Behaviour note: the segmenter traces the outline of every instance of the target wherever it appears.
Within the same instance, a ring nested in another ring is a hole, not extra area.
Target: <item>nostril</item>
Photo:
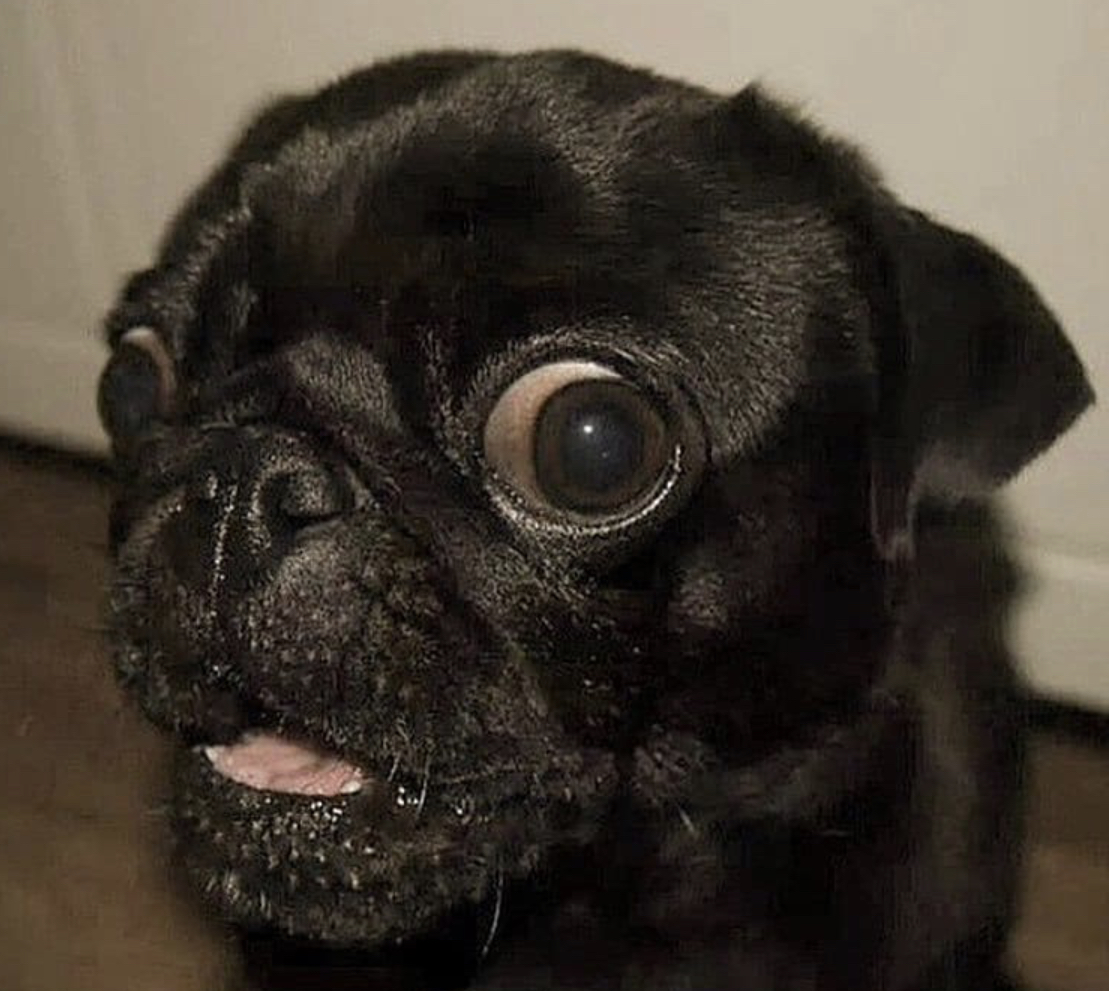
[[[283,474],[272,480],[271,506],[287,521],[294,526],[305,526],[330,519],[343,514],[350,506],[344,490],[327,471],[305,469]]]
[[[181,480],[175,503],[158,532],[158,551],[163,554],[167,573],[180,588],[203,595],[204,608],[196,621],[214,625],[222,609],[234,610],[245,592],[253,593],[275,578],[286,559],[303,545],[316,543],[316,526],[349,515],[364,497],[355,474],[339,459],[325,461],[303,438],[281,434],[242,431],[233,433],[213,433],[210,444],[201,451],[189,475]]]
[[[221,484],[219,477],[215,472],[209,471],[190,479],[185,488],[185,496],[188,502],[194,504],[202,504],[215,502],[219,496]]]

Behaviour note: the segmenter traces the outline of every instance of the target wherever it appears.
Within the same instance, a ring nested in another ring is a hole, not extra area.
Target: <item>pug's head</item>
[[[729,99],[580,54],[544,53],[513,57],[442,53],[386,63],[265,111],[171,225],[155,266],[134,276],[106,324],[113,352],[101,383],[101,413],[113,440],[121,483],[111,519],[116,568],[111,595],[116,664],[124,686],[182,743],[176,786],[182,861],[199,886],[240,922],[362,946],[404,941],[609,832],[615,817],[647,836],[671,827],[712,775],[746,767],[770,802],[782,769],[768,758],[863,710],[885,674],[894,584],[912,554],[913,510],[922,499],[982,492],[1010,476],[1069,424],[1091,397],[1077,358],[1025,279],[987,247],[898,205],[851,149],[824,138],[751,87]]]

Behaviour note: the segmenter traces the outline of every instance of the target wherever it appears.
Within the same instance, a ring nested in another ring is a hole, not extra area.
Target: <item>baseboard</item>
[[[1109,747],[1109,712],[1091,710],[1068,704],[1061,703],[1038,696],[1028,696],[1024,701],[1026,721],[1030,727],[1057,737],[1062,737],[1101,747]]]
[[[107,482],[115,476],[109,453],[60,448],[56,445],[33,440],[0,430],[0,460],[23,465],[34,469],[86,477],[97,482]]]

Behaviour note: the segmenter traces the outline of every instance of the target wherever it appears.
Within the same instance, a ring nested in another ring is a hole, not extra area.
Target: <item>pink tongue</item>
[[[240,742],[226,746],[212,746],[205,748],[205,753],[217,772],[234,781],[255,789],[314,796],[335,796],[357,792],[365,785],[365,778],[359,769],[336,756],[323,753],[306,744],[264,733],[246,733]]]

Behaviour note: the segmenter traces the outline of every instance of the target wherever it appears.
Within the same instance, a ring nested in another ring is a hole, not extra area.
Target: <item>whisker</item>
[[[700,837],[700,831],[686,810],[681,805],[676,805],[677,812],[680,820],[690,836],[696,839]]]
[[[518,773],[525,769],[517,765],[503,765],[479,771],[465,773],[439,779],[442,785],[453,785],[470,783],[487,779],[501,774]]]
[[[492,946],[499,927],[503,900],[504,879],[503,866],[498,861],[497,874],[497,880],[493,916],[483,945],[480,952],[479,959],[484,960]]]
[[[429,752],[425,761],[422,780],[421,789],[416,811],[417,819],[422,814],[425,804],[428,792],[430,775],[431,755]]]

